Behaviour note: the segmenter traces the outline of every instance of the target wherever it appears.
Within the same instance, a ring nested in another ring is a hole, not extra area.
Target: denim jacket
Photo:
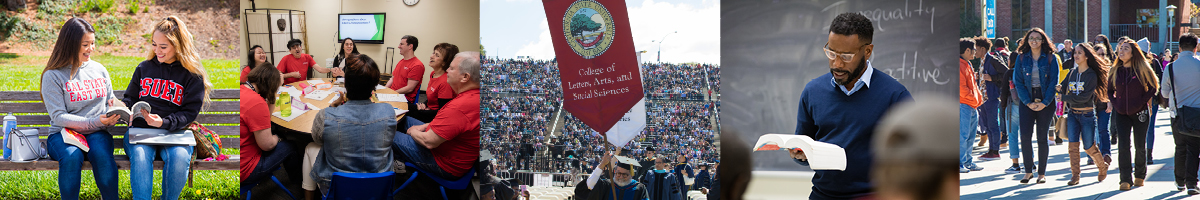
[[[320,111],[314,121],[312,133],[314,141],[322,146],[322,150],[318,154],[312,169],[311,174],[322,188],[328,188],[333,172],[364,173],[378,173],[392,170],[393,157],[392,142],[396,129],[395,114],[391,105],[382,103],[373,103],[368,100],[353,100],[337,107],[330,107]]]
[[[1016,93],[1023,105],[1034,103],[1031,91],[1032,85],[1030,81],[1040,81],[1040,85],[1042,92],[1042,103],[1048,106],[1053,106],[1056,104],[1054,96],[1056,91],[1055,87],[1058,83],[1059,66],[1060,62],[1054,54],[1047,54],[1043,53],[1035,65],[1031,53],[1021,53],[1014,65],[1012,78],[1015,86]],[[1031,77],[1033,67],[1038,67],[1040,77]]]

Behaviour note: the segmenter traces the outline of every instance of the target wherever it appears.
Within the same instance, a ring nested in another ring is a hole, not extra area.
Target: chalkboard
[[[794,133],[800,93],[806,84],[819,76],[829,73],[829,62],[822,49],[828,39],[829,25],[838,14],[855,11],[870,18],[875,26],[872,66],[890,75],[906,86],[914,96],[931,93],[949,97],[958,97],[957,43],[961,1],[947,0],[875,0],[871,1],[819,0],[740,0],[722,2],[721,21],[721,37],[722,69],[720,122],[723,128],[740,132],[739,137],[750,146],[764,133]],[[755,170],[808,170],[788,159],[786,151],[753,152]]]

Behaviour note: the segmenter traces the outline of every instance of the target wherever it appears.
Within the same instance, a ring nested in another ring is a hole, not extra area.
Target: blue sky
[[[719,1],[711,0],[626,0],[630,16],[630,22],[636,51],[646,50],[648,53],[643,54],[643,61],[653,61],[659,48],[658,40],[668,36],[661,44],[662,50],[662,61],[677,63],[681,62],[720,63],[719,45],[720,29],[719,10]],[[503,58],[512,58],[516,56],[531,56],[538,59],[549,59],[554,57],[544,10],[540,0],[481,0],[481,41],[490,56],[497,56]]]

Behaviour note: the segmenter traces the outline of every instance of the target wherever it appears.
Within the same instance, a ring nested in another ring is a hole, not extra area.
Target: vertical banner
[[[626,145],[640,134],[645,127],[647,122],[646,117],[645,98],[641,99],[627,112],[624,115],[616,125],[605,134],[608,142],[618,147],[622,147]]]
[[[563,96],[563,108],[596,131],[606,134],[644,95],[637,60],[631,35],[626,4],[624,0],[543,0],[560,73]]]
[[[988,38],[995,38],[995,33],[996,13],[995,8],[996,10],[995,0],[984,0],[984,11],[985,19],[984,23],[985,29],[985,36]]]

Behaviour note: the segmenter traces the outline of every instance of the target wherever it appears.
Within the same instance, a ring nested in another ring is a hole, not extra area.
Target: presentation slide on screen
[[[374,40],[379,41],[383,40],[384,32],[384,19],[385,15],[381,14],[345,14],[343,15],[339,15],[339,39],[347,38],[348,37],[355,40]]]

